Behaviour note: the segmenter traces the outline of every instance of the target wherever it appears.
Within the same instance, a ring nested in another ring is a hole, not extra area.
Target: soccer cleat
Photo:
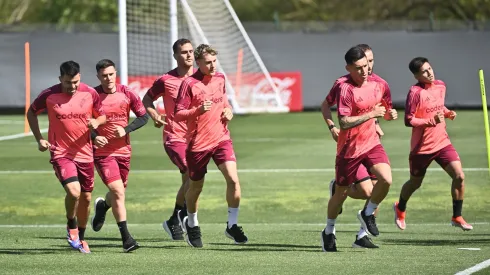
[[[184,218],[187,217],[187,211],[182,210],[178,210],[177,215],[178,220],[179,224],[180,225],[183,232],[186,233],[186,228],[184,224]]]
[[[81,241],[80,243],[78,232],[78,228],[74,229],[71,229],[67,228],[67,241],[73,249],[79,249],[80,245],[81,247]]]
[[[87,242],[84,240],[83,240],[79,243],[81,243],[79,247],[79,251],[86,254],[91,253],[90,249]]]
[[[102,227],[104,224],[107,210],[106,207],[105,203],[105,199],[101,197],[100,197],[95,200],[94,205],[94,210],[95,214],[92,218],[91,223],[92,229],[96,232],[100,231]]]
[[[169,220],[165,221],[162,225],[165,231],[168,233],[172,240],[184,240],[183,231],[178,219],[176,218],[170,218]]]
[[[203,246],[201,238],[201,231],[199,227],[200,226],[190,227],[189,228],[188,221],[188,217],[185,217],[183,221],[184,224],[186,228],[186,232],[185,238],[188,244],[193,247],[198,248],[204,247]]]
[[[123,251],[126,253],[128,253],[137,249],[140,247],[138,243],[131,237],[130,238],[126,240],[123,244]]]
[[[325,228],[321,233],[321,238],[322,250],[325,252],[337,252],[336,243],[336,236],[332,233],[327,235],[325,232]]]
[[[358,239],[358,235],[356,235],[356,239],[354,243],[352,245],[353,248],[379,248],[378,246],[373,243],[371,239],[367,236],[365,236],[360,239]]]
[[[228,227],[228,223],[225,232],[225,236],[235,241],[235,244],[243,244],[247,243],[248,239],[244,233],[242,228],[241,226],[237,226],[237,224],[232,225],[232,227],[230,228]]]
[[[366,216],[363,210],[359,210],[357,216],[360,222],[362,227],[366,229],[366,230],[370,235],[375,236],[375,237],[379,235],[379,231],[376,224],[376,219],[374,215]]]
[[[393,208],[395,217],[395,223],[397,227],[401,230],[405,230],[406,226],[405,219],[406,211],[403,211],[399,210],[398,206],[398,202],[396,202],[393,204]]]
[[[451,225],[457,227],[458,227],[465,231],[468,231],[473,229],[473,226],[469,224],[464,220],[462,216],[459,216],[455,218],[453,217],[451,221]]]
[[[332,179],[329,184],[330,197],[332,197],[335,193],[335,186],[336,182],[335,179]],[[338,213],[339,215],[342,214],[343,210],[343,207],[341,207]]]

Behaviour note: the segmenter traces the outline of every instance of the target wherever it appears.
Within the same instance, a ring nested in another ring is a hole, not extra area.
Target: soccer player
[[[391,102],[391,96],[384,86],[377,82],[368,81],[368,62],[362,47],[356,46],[348,50],[345,56],[346,68],[349,73],[348,79],[338,87],[338,115],[341,129],[339,135],[337,146],[336,169],[336,191],[329,200],[328,206],[327,225],[321,234],[321,238],[323,251],[330,252],[336,251],[335,228],[335,223],[339,210],[346,198],[346,194],[350,184],[355,182],[360,165],[364,165],[366,169],[375,175],[378,180],[372,191],[369,202],[366,208],[358,212],[358,218],[368,233],[375,236],[379,235],[375,220],[374,212],[388,193],[392,180],[391,171],[389,160],[381,144],[376,130],[374,118],[383,117],[387,120],[392,120],[397,118],[396,110],[382,104],[382,102]]]
[[[183,80],[194,73],[193,62],[194,64],[194,50],[190,40],[182,38],[174,42],[173,47],[173,55],[177,63],[177,67],[166,73],[155,81],[152,86],[147,92],[143,99],[143,103],[147,111],[153,120],[156,127],[160,127],[164,125],[163,138],[164,149],[172,162],[179,170],[182,176],[182,183],[177,193],[175,206],[172,214],[168,220],[164,221],[162,225],[165,230],[173,240],[184,240],[182,225],[182,221],[187,214],[185,203],[185,193],[188,188],[188,183],[189,179],[187,171],[186,152],[187,147],[185,135],[187,131],[187,126],[185,121],[176,122],[174,119],[175,101],[177,100],[178,90]],[[165,119],[155,109],[153,102],[161,96],[163,97],[164,108],[166,112]]]
[[[446,89],[444,82],[435,78],[433,69],[426,57],[415,57],[409,64],[409,69],[418,82],[411,87],[407,97],[405,111],[405,125],[412,128],[411,148],[409,157],[410,171],[410,179],[403,185],[398,202],[394,202],[395,222],[397,227],[403,231],[406,227],[405,219],[406,215],[406,205],[412,194],[421,186],[427,169],[434,159],[447,173],[452,179],[451,191],[453,202],[453,213],[451,224],[464,230],[473,230],[472,226],[465,221],[462,216],[462,208],[464,193],[464,175],[460,158],[457,152],[451,143],[446,130],[445,118],[452,120],[456,118],[456,112],[448,110],[444,105]]]
[[[228,203],[228,219],[225,234],[228,238],[233,239],[236,244],[242,244],[248,241],[241,227],[237,225],[241,192],[237,170],[236,159],[229,131],[227,125],[233,116],[232,110],[229,104],[225,89],[225,79],[223,74],[217,72],[217,51],[207,44],[200,44],[194,53],[199,70],[191,76],[184,80],[179,90],[175,112],[175,121],[186,121],[188,129],[186,136],[188,145],[188,150],[186,156],[188,166],[190,182],[186,197],[187,211],[188,215],[183,221],[185,227],[187,243],[193,247],[202,247],[201,232],[197,217],[199,196],[202,190],[208,163],[212,157],[225,179],[227,184],[226,199]]]
[[[103,110],[107,117],[107,123],[91,133],[95,144],[94,157],[95,166],[100,177],[109,190],[104,198],[100,197],[94,201],[94,215],[91,222],[92,228],[95,232],[100,231],[105,222],[106,212],[111,208],[121,234],[124,252],[129,252],[138,249],[139,245],[133,238],[128,230],[127,225],[125,202],[125,193],[130,169],[131,149],[129,133],[138,129],[146,124],[148,120],[148,115],[138,96],[125,85],[116,84],[116,67],[114,62],[107,59],[102,59],[96,65],[97,76],[101,84],[95,88],[100,97]],[[132,123],[128,124],[130,111],[134,112],[137,117]]]
[[[106,117],[102,109],[99,96],[95,90],[80,81],[80,65],[73,61],[68,61],[61,64],[59,79],[61,83],[46,89],[34,100],[27,113],[28,122],[38,145],[38,149],[42,152],[49,150],[51,155],[50,161],[57,177],[66,192],[65,203],[67,222],[67,240],[71,247],[83,253],[90,253],[90,249],[84,237],[89,215],[91,195],[94,185],[93,151],[90,136],[90,130],[95,129],[106,122]],[[38,115],[42,110],[47,110],[49,123],[48,137],[47,141],[41,134],[38,122]]]
[[[367,206],[373,187],[377,181],[376,177],[368,171],[364,165],[360,165],[356,175],[356,180],[347,191],[347,196],[356,199],[366,199],[365,207]],[[335,126],[330,109],[332,107],[336,105],[340,90],[339,86],[348,80],[349,74],[347,74],[337,79],[326,98],[322,104],[322,112],[324,119],[328,126],[334,140],[337,141],[338,137],[339,129]],[[373,73],[374,59],[372,48],[366,44],[360,44],[358,45],[364,52],[368,62],[368,81],[375,81],[380,83],[385,86],[386,91],[391,94],[389,86],[385,80]],[[358,248],[378,248],[371,240],[368,236],[366,229],[361,226],[361,227],[352,246]],[[385,135],[379,126],[379,124],[377,117],[375,120],[377,133],[379,137]],[[335,192],[335,178],[330,183],[329,188],[331,197]],[[377,216],[378,211],[378,207],[373,215]],[[342,207],[338,212],[342,214]],[[391,102],[386,103],[391,106]]]

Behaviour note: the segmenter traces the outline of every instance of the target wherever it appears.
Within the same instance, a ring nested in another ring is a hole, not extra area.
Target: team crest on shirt
[[[125,100],[121,101],[120,106],[119,106],[122,111],[125,111],[126,110],[128,105],[129,105],[129,103],[127,99],[123,99]]]
[[[84,97],[79,103],[79,107],[82,108],[83,108],[84,104],[85,106],[86,100]]]

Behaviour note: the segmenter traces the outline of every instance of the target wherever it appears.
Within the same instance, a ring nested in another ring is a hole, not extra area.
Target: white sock
[[[228,228],[231,228],[233,225],[238,223],[238,216],[239,208],[233,208],[229,207],[228,210]]]
[[[366,216],[370,216],[374,214],[376,209],[377,209],[378,205],[379,204],[374,203],[371,201],[369,201],[369,202],[364,213],[365,213]]]
[[[198,226],[199,224],[197,217],[197,210],[196,213],[191,213],[187,211],[188,215],[188,220],[187,222],[189,226],[190,227],[192,228]]]
[[[358,235],[357,239],[359,240],[365,236],[369,235],[368,234],[366,230],[361,226],[359,232],[358,231]]]
[[[328,219],[327,217],[327,224],[325,228],[325,234],[335,234],[335,225],[336,219]]]

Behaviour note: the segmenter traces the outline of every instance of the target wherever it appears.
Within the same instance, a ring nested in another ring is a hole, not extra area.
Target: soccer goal
[[[283,102],[279,90],[235,12],[229,0],[119,0],[119,30],[120,56],[119,75],[121,83],[132,87],[142,98],[148,88],[158,76],[174,68],[176,64],[172,56],[172,43],[179,38],[189,38],[195,47],[202,43],[209,44],[218,50],[218,70],[226,76],[227,81],[226,88],[229,99],[235,113],[241,114],[248,113],[288,112],[289,108]],[[159,110],[164,105],[160,101]]]

